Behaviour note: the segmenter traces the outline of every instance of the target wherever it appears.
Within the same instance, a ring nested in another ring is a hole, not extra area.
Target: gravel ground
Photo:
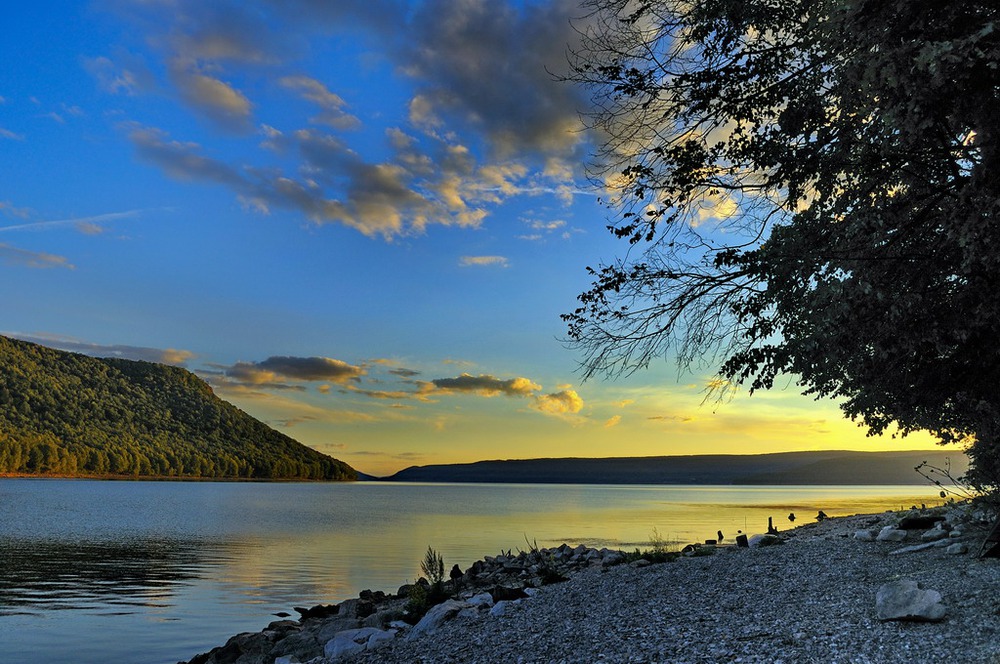
[[[891,515],[859,515],[810,524],[787,534],[787,544],[754,549],[722,548],[712,556],[686,558],[644,568],[625,566],[583,571],[564,583],[544,587],[537,596],[508,607],[505,615],[452,620],[431,635],[412,640],[398,639],[382,648],[356,656],[354,662],[572,663],[595,662],[675,663],[714,662],[920,663],[927,662],[1000,663],[1000,560],[974,557],[984,532],[969,533],[964,539],[973,553],[955,556],[938,549],[889,556],[890,551],[915,543],[862,542],[851,537],[858,528],[878,528],[894,519]],[[880,585],[904,577],[940,592],[948,614],[940,623],[880,622],[875,613],[875,595]]]

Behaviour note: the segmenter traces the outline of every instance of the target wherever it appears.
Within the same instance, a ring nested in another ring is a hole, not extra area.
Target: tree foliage
[[[184,369],[145,362],[109,358],[101,359],[60,351],[0,336],[0,473],[41,475],[334,480],[356,479],[356,472],[346,464],[303,445],[269,427],[216,396],[205,382]]]
[[[589,87],[596,106],[590,124],[605,137],[592,173],[615,192],[613,232],[630,243],[627,258],[590,270],[595,280],[567,321],[570,341],[583,350],[586,375],[629,373],[673,352],[685,367],[706,357],[726,382],[766,390],[782,374],[794,375],[805,394],[838,399],[846,413],[877,435],[896,426],[901,433],[927,429],[943,442],[975,443],[970,452],[979,470],[1000,469],[1000,351],[1000,251],[1000,163],[1000,7],[986,1],[874,0],[591,0],[583,47],[573,54],[573,80]]]

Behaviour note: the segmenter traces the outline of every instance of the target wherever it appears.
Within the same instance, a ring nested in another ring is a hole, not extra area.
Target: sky
[[[398,0],[85,0],[10,4],[0,29],[0,333],[74,352],[163,362],[187,368],[206,380],[219,396],[288,435],[370,474],[383,475],[413,465],[510,458],[639,456],[833,449],[916,449],[934,446],[929,437],[869,438],[832,403],[800,396],[792,381],[770,392],[705,402],[712,367],[682,373],[670,358],[618,381],[581,380],[579,352],[567,347],[560,314],[570,312],[590,283],[584,267],[612,260],[627,248],[606,231],[610,213],[584,169],[594,146],[580,119],[587,106],[585,91],[556,79],[585,19],[576,1]]]

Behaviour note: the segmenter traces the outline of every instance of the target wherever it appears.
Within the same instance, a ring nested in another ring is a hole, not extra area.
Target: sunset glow
[[[577,35],[570,20],[578,16],[577,2],[317,1],[214,3],[181,0],[12,3],[0,30],[5,74],[0,80],[0,232],[1,334],[71,351],[183,365],[207,381],[219,396],[302,442],[376,476],[414,465],[502,458],[636,456],[833,449],[878,450],[932,448],[930,437],[869,438],[832,403],[799,396],[792,380],[769,393],[705,400],[712,367],[681,374],[670,360],[613,382],[582,381],[560,319],[590,282],[584,268],[627,250],[605,230],[607,212],[584,170],[592,147],[579,119],[583,91],[555,80]],[[716,196],[698,209],[701,222],[737,213],[733,199]]]

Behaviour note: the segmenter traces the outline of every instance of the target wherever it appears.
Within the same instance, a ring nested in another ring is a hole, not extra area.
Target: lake
[[[494,484],[123,482],[76,480],[0,479],[0,660],[13,664],[42,662],[172,664],[224,643],[232,634],[263,629],[278,612],[356,597],[362,589],[393,591],[419,576],[419,563],[429,545],[443,555],[447,567],[457,563],[464,569],[476,560],[504,549],[556,546],[564,543],[631,550],[649,546],[654,527],[661,538],[681,544],[713,538],[720,528],[729,539],[740,530],[750,534],[765,531],[769,515],[780,529],[789,527],[788,513],[797,514],[796,525],[813,521],[818,509],[831,516],[898,509],[919,503],[940,504],[936,486],[816,487],[528,485]]]

